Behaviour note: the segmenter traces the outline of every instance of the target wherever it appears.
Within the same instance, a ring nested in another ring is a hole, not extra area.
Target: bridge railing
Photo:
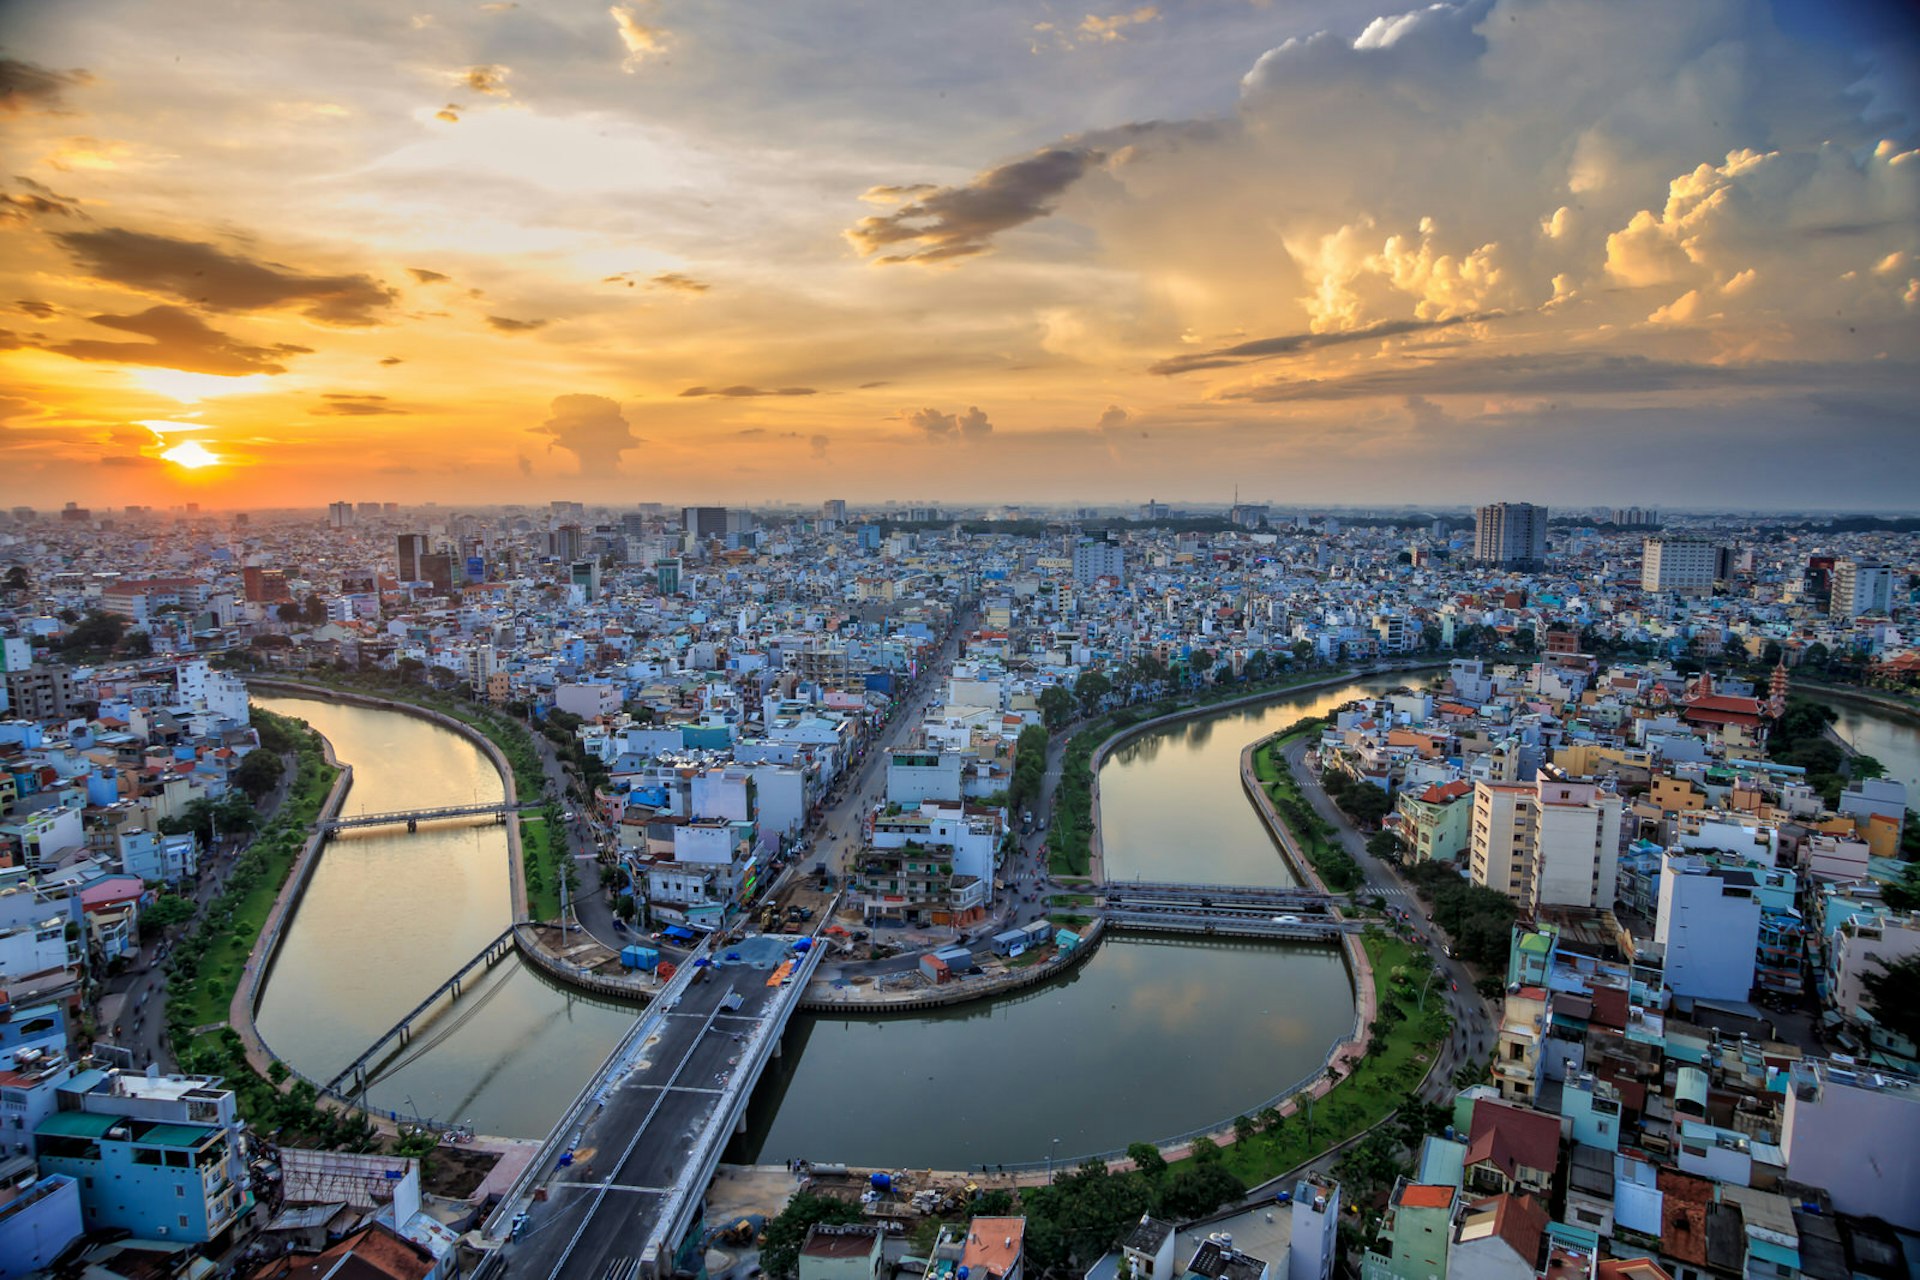
[[[553,1173],[554,1162],[593,1107],[604,1101],[604,1092],[610,1079],[630,1061],[635,1051],[677,1004],[699,970],[695,960],[704,958],[712,940],[711,934],[701,940],[676,973],[575,1096],[534,1155],[508,1189],[482,1227],[483,1238],[500,1239],[518,1204],[538,1182]]]

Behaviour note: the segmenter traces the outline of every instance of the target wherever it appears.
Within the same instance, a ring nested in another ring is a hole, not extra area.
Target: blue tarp
[[[694,939],[693,931],[678,925],[670,925],[662,931],[664,937],[676,941],[685,942]]]

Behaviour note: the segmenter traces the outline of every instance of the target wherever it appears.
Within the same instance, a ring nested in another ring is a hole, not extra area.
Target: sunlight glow
[[[161,457],[181,467],[192,470],[218,465],[222,459],[196,441],[187,441],[163,452]]]
[[[139,368],[124,371],[128,379],[145,390],[188,404],[242,392],[257,391],[269,383],[268,375],[254,374],[235,377],[206,374],[166,368]]]

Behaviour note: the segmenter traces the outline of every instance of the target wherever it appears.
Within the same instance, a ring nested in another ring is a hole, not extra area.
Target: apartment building
[[[1850,559],[1839,559],[1833,566],[1828,611],[1831,616],[1848,618],[1863,615],[1888,613],[1891,605],[1893,571],[1887,566]]]
[[[1705,594],[1711,592],[1716,578],[1719,556],[1717,547],[1707,539],[1675,536],[1647,538],[1643,544],[1642,589],[1648,592],[1675,592],[1683,594]]]
[[[1610,784],[1571,781],[1545,770],[1534,783],[1476,783],[1469,853],[1473,881],[1505,894],[1530,911],[1548,905],[1608,908],[1614,903],[1624,803]]]
[[[1538,567],[1544,563],[1548,508],[1534,504],[1503,502],[1480,507],[1475,510],[1475,560],[1483,564],[1519,568]]]

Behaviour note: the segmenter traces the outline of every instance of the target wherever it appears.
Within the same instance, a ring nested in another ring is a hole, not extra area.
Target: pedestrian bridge
[[[409,831],[417,830],[419,823],[485,816],[504,822],[509,814],[538,810],[544,802],[536,801],[506,802],[495,802],[401,811],[347,815],[323,821],[316,825],[329,837],[338,831],[404,824]]]

